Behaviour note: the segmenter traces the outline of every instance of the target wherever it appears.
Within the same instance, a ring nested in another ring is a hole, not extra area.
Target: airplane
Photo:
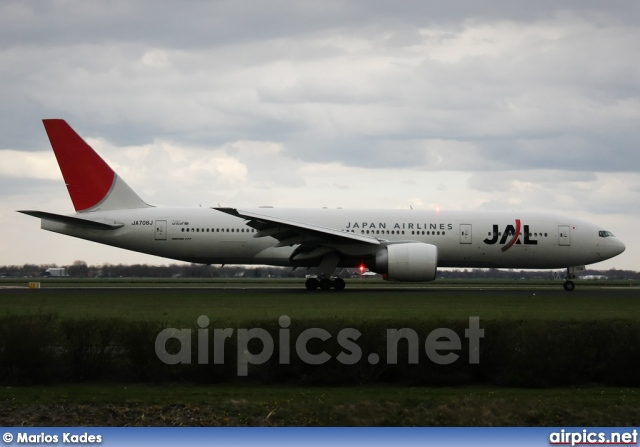
[[[564,290],[573,291],[576,272],[588,264],[600,262],[618,255],[625,250],[625,245],[609,231],[599,226],[571,217],[533,212],[460,211],[333,209],[284,209],[264,207],[242,209],[226,207],[165,207],[153,206],[143,201],[65,121],[60,119],[44,119],[43,123],[59,165],[76,213],[65,215],[25,209],[19,212],[41,219],[41,229],[121,248],[186,262],[208,264],[248,264],[316,268],[318,273],[306,279],[306,289],[345,289],[345,280],[333,275],[337,268],[361,268],[382,274],[386,280],[425,282],[436,280],[437,268],[473,268],[566,269]]]

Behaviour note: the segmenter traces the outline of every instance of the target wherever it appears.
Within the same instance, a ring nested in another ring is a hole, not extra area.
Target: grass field
[[[0,389],[0,425],[7,426],[317,426],[638,426],[640,422],[640,389],[597,387],[562,389],[528,389],[471,387],[449,388],[381,387],[314,387],[308,388],[290,387],[227,386],[221,387],[159,386],[89,384],[83,385]]]
[[[52,313],[65,318],[112,317],[135,321],[152,321],[193,326],[199,315],[206,315],[218,324],[234,324],[261,319],[276,319],[285,314],[295,319],[341,318],[355,322],[376,319],[437,320],[465,320],[470,316],[478,316],[483,320],[580,320],[625,319],[640,321],[640,290],[633,287],[578,287],[573,293],[563,291],[559,283],[542,285],[509,282],[507,288],[503,283],[487,284],[450,283],[445,287],[434,288],[376,282],[378,288],[369,283],[364,288],[359,281],[350,281],[346,291],[305,291],[298,280],[294,282],[240,280],[230,281],[219,283],[195,283],[199,287],[183,287],[185,283],[145,282],[146,287],[130,287],[130,283],[108,283],[109,287],[97,287],[105,282],[94,282],[91,287],[74,283],[54,282],[56,288],[45,282],[41,289],[11,288],[0,289],[0,316],[23,314]]]
[[[172,383],[162,386],[114,383],[57,384],[53,386],[3,387],[0,391],[0,425],[11,425],[307,425],[461,425],[629,426],[640,424],[640,388],[604,387],[594,384],[579,387],[534,389],[484,386],[446,387],[417,387],[390,385],[336,387],[262,386],[249,381],[243,386],[235,383],[200,386]],[[242,322],[265,320],[276,322],[281,315],[288,315],[294,320],[338,320],[356,323],[374,320],[433,321],[466,321],[469,316],[479,316],[482,321],[611,321],[640,322],[640,290],[625,284],[579,285],[573,293],[564,292],[559,283],[525,281],[497,282],[445,282],[436,287],[401,286],[391,283],[350,281],[345,292],[309,292],[301,288],[301,281],[235,280],[173,282],[123,279],[113,282],[81,282],[50,280],[37,290],[21,288],[0,288],[0,316],[54,314],[63,319],[116,318],[128,321],[160,322],[179,327],[194,327],[198,316],[207,315],[215,326],[241,327]],[[3,281],[0,286],[25,285]],[[631,353],[639,347],[629,347]]]

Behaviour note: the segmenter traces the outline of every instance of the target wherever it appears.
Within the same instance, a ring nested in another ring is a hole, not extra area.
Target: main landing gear
[[[309,290],[314,290],[318,288],[324,290],[328,290],[333,287],[336,290],[343,290],[346,285],[345,281],[341,278],[337,277],[329,277],[320,275],[316,277],[309,277],[305,283],[305,287]]]
[[[328,290],[333,287],[336,290],[343,290],[346,285],[344,280],[336,276],[332,276],[340,260],[339,256],[335,251],[324,255],[317,269],[318,274],[307,278],[305,285],[308,290],[314,290],[318,288],[322,290]]]

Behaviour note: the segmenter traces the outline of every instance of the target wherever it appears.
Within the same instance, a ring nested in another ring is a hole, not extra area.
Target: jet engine
[[[405,243],[390,244],[380,248],[376,254],[375,261],[375,268],[370,269],[378,273],[386,274],[386,279],[392,280],[422,282],[431,281],[435,280],[436,276],[438,256],[437,251],[437,247],[434,245],[416,242],[409,242]]]

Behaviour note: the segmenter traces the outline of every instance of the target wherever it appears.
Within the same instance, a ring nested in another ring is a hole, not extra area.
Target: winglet
[[[43,122],[74,206],[77,212],[101,209],[101,210],[139,208],[150,206],[138,197],[91,147],[62,119],[45,119]]]

